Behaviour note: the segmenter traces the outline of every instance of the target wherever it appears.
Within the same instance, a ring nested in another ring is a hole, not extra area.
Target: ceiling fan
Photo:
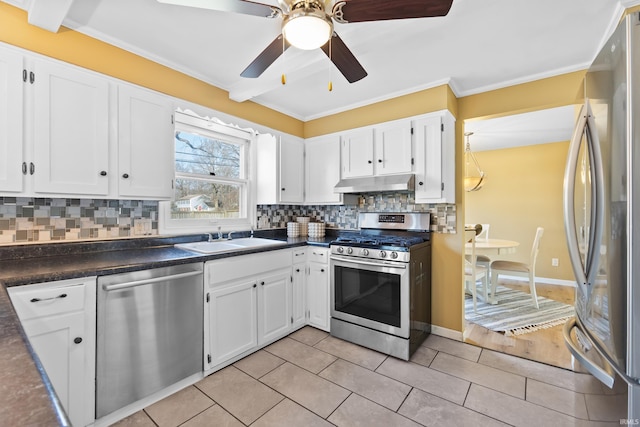
[[[367,76],[367,73],[343,41],[334,30],[333,23],[347,23],[445,16],[450,10],[453,0],[277,0],[279,6],[265,4],[248,0],[157,0],[157,2],[193,7],[246,14],[268,18],[282,18],[282,33],[271,42],[241,74],[242,77],[257,78],[287,49],[291,46],[307,50],[321,48],[347,80],[350,84],[356,82]]]

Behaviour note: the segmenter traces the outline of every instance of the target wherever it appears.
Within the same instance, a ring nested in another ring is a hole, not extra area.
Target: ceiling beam
[[[52,32],[57,33],[73,2],[73,0],[32,0],[28,9],[28,23]]]

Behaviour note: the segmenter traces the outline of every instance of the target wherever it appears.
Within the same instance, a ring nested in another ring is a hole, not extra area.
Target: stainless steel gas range
[[[407,360],[431,331],[431,248],[429,231],[430,213],[367,213],[359,215],[359,232],[341,235],[330,244],[331,290],[331,335],[402,359]]]

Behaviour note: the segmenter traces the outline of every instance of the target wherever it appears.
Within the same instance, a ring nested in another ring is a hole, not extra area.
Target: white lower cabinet
[[[96,277],[87,278],[13,287],[9,288],[8,292],[30,343],[42,364],[62,405],[74,426],[82,426],[90,424],[94,421],[95,335],[95,306]]]
[[[210,340],[208,351],[207,363],[212,367],[224,362],[255,347],[257,343],[257,293],[255,280],[246,280],[232,283],[211,289],[209,296],[208,308],[210,327]]]
[[[307,272],[306,257],[306,248],[294,249],[293,254],[292,281],[291,315],[292,329],[298,329],[306,324],[306,276]]]
[[[218,367],[231,360],[288,334],[292,327],[292,249],[284,249],[255,254],[237,256],[206,262],[205,267],[206,280],[205,311],[205,370]]]
[[[329,332],[330,302],[330,292],[329,255],[329,250],[322,248],[310,248],[308,251],[308,275],[306,279],[307,324]]]
[[[287,268],[273,273],[259,279],[257,288],[258,294],[258,345],[263,345],[269,342],[286,335],[290,332],[292,323],[291,314],[291,288],[292,282],[291,269]]]

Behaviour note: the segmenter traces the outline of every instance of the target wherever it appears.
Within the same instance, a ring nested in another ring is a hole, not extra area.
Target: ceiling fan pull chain
[[[285,53],[286,49],[286,40],[284,36],[282,38],[282,50],[283,54]],[[286,85],[286,76],[284,72],[283,72],[281,76],[281,83],[282,85]],[[287,62],[283,60],[283,69],[284,67],[284,62]]]
[[[333,88],[332,83],[332,69],[333,71],[332,63],[330,63],[329,68],[330,73],[328,87],[328,91],[331,92]],[[329,47],[328,45],[329,51],[329,56],[330,62],[332,59],[332,35],[329,39]]]

